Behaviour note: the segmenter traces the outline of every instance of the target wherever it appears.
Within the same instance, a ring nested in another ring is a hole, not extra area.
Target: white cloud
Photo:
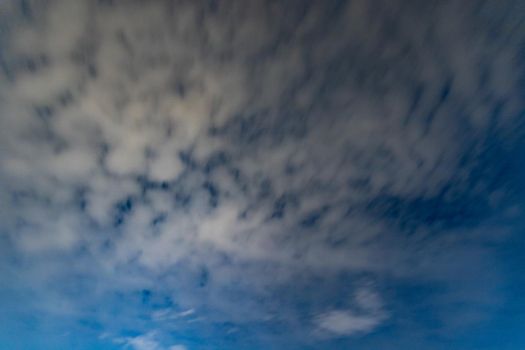
[[[377,315],[360,315],[348,310],[335,310],[324,314],[319,315],[316,321],[317,324],[320,329],[327,331],[339,336],[346,336],[361,333],[366,333],[371,331],[379,325],[382,321],[384,317]]]
[[[152,331],[145,334],[134,337],[123,338],[119,338],[115,339],[116,342],[123,344],[128,348],[136,350],[187,350],[187,347],[181,344],[172,345],[167,347],[162,345],[162,344],[159,340],[159,335],[157,331]]]
[[[118,343],[124,344],[127,348],[131,348],[135,350],[164,350],[164,348],[158,341],[156,332],[150,332],[145,334],[134,337],[120,338],[114,340]]]
[[[314,320],[319,330],[327,332],[332,335],[339,336],[349,336],[357,334],[365,334],[372,331],[384,322],[388,318],[388,314],[384,308],[383,303],[379,295],[369,286],[365,285],[357,289],[353,298],[354,307],[347,309],[337,309],[319,314]]]
[[[187,317],[195,314],[195,310],[191,308],[183,311],[176,311],[172,309],[168,308],[167,309],[163,309],[155,311],[152,315],[153,319],[158,321],[171,320],[183,319],[187,318]]]
[[[187,350],[187,347],[183,345],[174,345],[170,347],[169,350]]]

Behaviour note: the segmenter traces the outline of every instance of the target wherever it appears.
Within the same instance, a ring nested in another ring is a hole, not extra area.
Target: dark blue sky
[[[0,4],[0,349],[130,349],[134,350],[265,349],[460,349],[525,349],[525,235],[525,66],[525,9],[519,0],[467,1],[364,0],[348,1],[158,1],[8,0]]]

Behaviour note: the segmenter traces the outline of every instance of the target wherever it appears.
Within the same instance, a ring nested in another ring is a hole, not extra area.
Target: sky
[[[8,0],[0,2],[0,349],[261,350],[271,349],[442,350],[525,350],[525,5],[520,0],[458,1],[435,0],[270,1]]]

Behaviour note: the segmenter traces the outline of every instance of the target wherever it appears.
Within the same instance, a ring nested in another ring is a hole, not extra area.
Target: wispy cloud
[[[169,308],[165,308],[167,309],[163,309],[155,311],[152,315],[153,319],[161,321],[167,320],[171,320],[183,318],[193,315],[196,311],[193,309],[188,309],[184,311],[175,312],[175,311]]]

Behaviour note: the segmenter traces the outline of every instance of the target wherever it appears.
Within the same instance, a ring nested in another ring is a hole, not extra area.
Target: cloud
[[[29,18],[16,7],[8,8],[11,19],[2,36],[0,99],[0,230],[10,256],[1,263],[16,271],[11,261],[23,260],[28,280],[38,275],[45,293],[66,294],[61,283],[77,273],[91,281],[97,297],[150,288],[172,301],[148,313],[158,324],[189,316],[181,310],[205,312],[211,323],[280,321],[295,324],[299,311],[275,301],[275,293],[284,285],[291,289],[298,274],[325,280],[342,272],[379,280],[386,276],[456,285],[455,267],[470,258],[483,262],[488,254],[466,222],[482,222],[488,214],[500,171],[488,134],[510,150],[520,135],[512,129],[524,106],[518,89],[520,67],[510,24],[499,24],[473,10],[473,5],[414,6],[398,2],[354,1],[334,9],[331,4],[315,3],[300,10],[290,3],[269,5],[262,1],[221,3],[213,6],[190,2],[104,2],[46,1],[32,6],[41,15]],[[318,305],[319,295],[303,302],[315,305],[315,327],[337,335],[365,334],[386,320],[382,292],[357,288],[349,306]],[[154,335],[147,334],[126,340],[137,349],[161,349]],[[492,35],[508,36],[508,45],[501,45]]]
[[[358,333],[365,333],[371,331],[381,323],[383,319],[380,317],[373,315],[358,315],[351,311],[347,310],[335,310],[324,314],[320,315],[316,321],[320,329],[328,331],[339,336],[346,336]]]
[[[138,350],[161,350],[162,348],[159,343],[155,340],[153,334],[145,334],[147,335],[143,335],[127,339],[127,345],[131,346],[133,349]]]
[[[357,289],[353,298],[353,309],[337,309],[322,313],[315,318],[314,320],[319,330],[327,332],[334,336],[349,336],[357,334],[365,334],[373,330],[385,321],[389,317],[383,307],[383,303],[378,294],[366,286]]]
[[[136,350],[187,350],[187,347],[181,344],[172,345],[168,346],[163,346],[159,338],[158,332],[154,331],[150,331],[150,332],[140,335],[132,337],[122,338],[118,338],[114,340],[116,343],[124,345],[124,348],[130,348]],[[106,339],[109,335],[105,335]]]
[[[163,321],[166,320],[184,318],[192,315],[196,312],[195,311],[194,309],[188,309],[183,311],[177,312],[169,308],[165,308],[167,309],[163,309],[155,311],[152,315],[152,316],[155,320],[159,320]]]
[[[187,350],[187,348],[185,346],[181,345],[174,345],[170,347],[169,350]]]

